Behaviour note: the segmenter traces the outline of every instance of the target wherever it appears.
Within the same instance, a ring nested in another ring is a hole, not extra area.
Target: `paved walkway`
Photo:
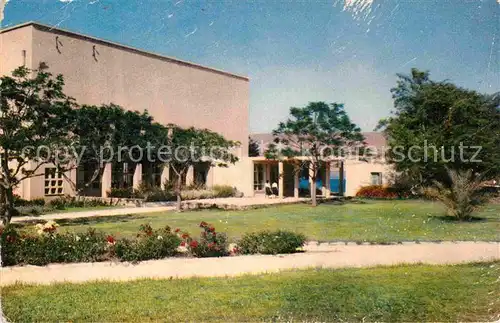
[[[103,262],[98,263],[56,264],[43,267],[34,266],[18,267],[8,267],[0,269],[0,286],[10,285],[16,282],[47,284],[58,282],[82,282],[99,280],[124,281],[145,278],[165,279],[172,278],[205,277],[237,276],[244,274],[256,274],[291,269],[299,269],[315,267],[330,268],[357,267],[367,267],[381,265],[393,265],[405,263],[448,264],[500,260],[500,243],[476,242],[462,242],[456,243],[448,242],[446,243],[433,243],[390,245],[354,245],[310,244],[305,247],[306,253],[273,256],[261,255],[215,258],[169,258],[161,260],[145,261],[135,265],[126,263]]]
[[[39,220],[47,220],[68,219],[94,217],[149,213],[169,211],[175,210],[175,202],[150,202],[141,207],[130,207],[102,209],[90,211],[85,211],[71,212],[47,214],[39,216],[28,216],[14,217],[11,222],[21,222]],[[301,202],[309,200],[306,198],[282,198],[247,197],[245,198],[223,198],[211,199],[191,200],[183,202],[183,208],[188,208],[209,207],[215,205],[222,208],[232,208],[236,209],[241,208],[254,207],[279,204],[288,204]]]
[[[13,217],[11,222],[20,222],[40,220],[74,219],[79,218],[96,217],[111,216],[132,214],[160,212],[167,211],[171,211],[176,208],[172,206],[155,206],[153,207],[132,207],[116,208],[102,209],[90,211],[84,211],[70,212],[47,214],[42,215],[38,216],[27,216]]]

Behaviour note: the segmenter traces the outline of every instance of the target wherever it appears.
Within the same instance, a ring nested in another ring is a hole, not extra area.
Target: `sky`
[[[458,85],[487,93],[500,91],[499,45],[500,41],[500,0],[269,0],[252,1],[236,0],[229,1],[157,0],[10,0],[5,7],[2,28],[33,20],[77,32],[243,75],[250,77],[250,132],[270,132],[281,121],[286,119],[290,106],[305,106],[309,101],[342,102],[351,119],[365,131],[371,131],[380,119],[389,115],[393,104],[389,90],[396,85],[396,73],[408,74],[413,67],[430,71],[432,79],[439,80],[447,79]]]

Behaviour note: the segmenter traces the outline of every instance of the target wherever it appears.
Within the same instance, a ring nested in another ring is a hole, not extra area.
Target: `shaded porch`
[[[254,196],[265,195],[265,185],[267,181],[271,185],[276,182],[278,188],[278,198],[291,197],[297,198],[310,196],[310,191],[312,187],[312,175],[309,167],[303,167],[299,169],[292,161],[286,161],[270,160],[263,157],[252,157],[254,174],[253,179]],[[345,190],[344,161],[334,160],[336,161],[327,161],[321,166],[316,175],[316,196],[329,198],[332,193],[342,196]]]

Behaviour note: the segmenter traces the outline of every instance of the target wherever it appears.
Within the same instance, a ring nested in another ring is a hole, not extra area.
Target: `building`
[[[384,185],[389,184],[392,173],[392,168],[383,160],[383,150],[386,145],[386,141],[383,135],[378,132],[364,132],[366,146],[379,156],[380,158],[370,161],[361,160],[357,158],[333,158],[327,162],[318,175],[317,186],[319,193],[328,197],[331,193],[347,196],[355,196],[357,191],[363,186],[372,185]],[[262,134],[252,134],[251,139],[258,143],[261,151],[260,156],[254,157],[250,157],[254,164],[254,183],[253,181],[254,194],[264,194],[264,184],[267,181],[278,183],[278,187],[281,188],[279,194],[285,197],[290,196],[298,197],[301,190],[309,190],[309,175],[307,169],[302,169],[300,172],[294,171],[292,164],[282,161],[268,160],[263,156],[263,152],[269,143],[273,142],[273,136],[269,133]],[[283,177],[278,175],[283,173]]]
[[[142,111],[147,109],[157,122],[166,124],[173,123],[182,126],[194,126],[200,128],[207,128],[222,134],[228,139],[241,141],[240,162],[228,168],[213,168],[206,171],[206,185],[223,184],[232,185],[246,195],[252,195],[252,163],[247,157],[249,119],[249,78],[174,58],[164,56],[104,40],[49,26],[34,22],[29,22],[2,30],[0,36],[0,73],[4,75],[9,74],[16,68],[23,65],[29,68],[37,68],[40,62],[46,63],[53,75],[62,74],[65,79],[65,93],[75,98],[79,104],[96,105],[114,103],[127,109]],[[64,194],[72,194],[71,186],[51,170],[51,166],[40,170],[43,176],[26,179],[16,193],[27,199]],[[102,179],[102,184],[97,193],[104,196],[111,186],[112,170],[108,165]],[[133,183],[137,186],[142,176],[140,167],[134,170]],[[73,180],[78,181],[79,172],[73,171],[70,175]],[[193,169],[188,175],[187,182],[196,176]],[[163,171],[162,180],[169,178],[169,171]]]
[[[210,129],[242,144],[237,154],[241,160],[227,168],[190,169],[185,182],[191,183],[202,177],[201,181],[208,186],[219,184],[234,186],[246,196],[263,194],[264,183],[268,180],[279,183],[279,196],[299,196],[300,190],[309,188],[308,174],[294,172],[292,165],[285,162],[267,160],[262,156],[248,158],[249,116],[249,78],[239,75],[134,48],[34,22],[29,22],[1,30],[0,35],[0,75],[10,74],[15,68],[23,65],[32,69],[37,68],[41,62],[47,64],[52,75],[62,74],[65,79],[65,93],[75,98],[79,104],[96,105],[114,103],[127,109],[141,111],[147,110],[157,122],[165,124],[172,123],[186,127],[191,126]],[[361,186],[387,183],[390,168],[384,163],[368,163],[363,161],[338,159],[329,161],[321,174],[318,186],[327,197],[332,192],[352,197]],[[40,176],[24,180],[15,193],[26,199],[74,194],[72,186],[49,165],[39,169]],[[105,197],[112,186],[113,174],[121,176],[125,168],[117,170],[107,163],[102,179],[86,194]],[[133,165],[132,171],[126,170],[131,186],[138,187],[143,179],[142,165]],[[380,149],[386,144],[381,133],[365,133],[367,145]],[[85,177],[85,171],[80,168],[66,174],[77,184]],[[271,134],[257,134],[252,136],[262,147],[273,140]],[[158,183],[163,183],[173,176],[166,166],[157,173]]]

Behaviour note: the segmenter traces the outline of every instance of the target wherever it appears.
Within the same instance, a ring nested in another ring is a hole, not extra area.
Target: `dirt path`
[[[476,242],[432,243],[393,245],[354,245],[310,244],[305,247],[306,252],[299,254],[271,256],[259,255],[217,258],[173,258],[143,262],[136,264],[104,262],[100,263],[57,264],[42,267],[33,266],[19,267],[9,267],[0,269],[0,286],[10,285],[17,281],[27,283],[48,284],[58,282],[82,282],[98,280],[125,281],[144,278],[174,278],[236,276],[244,274],[254,274],[291,269],[298,269],[315,267],[332,268],[355,267],[367,267],[381,265],[394,265],[404,263],[448,264],[500,260],[500,243]]]
[[[39,220],[47,220],[70,219],[93,217],[114,216],[118,215],[137,214],[159,212],[175,210],[175,207],[171,206],[157,206],[153,207],[132,207],[116,208],[104,209],[89,211],[70,212],[60,213],[47,214],[38,216],[24,216],[16,217],[12,218],[12,223]]]

